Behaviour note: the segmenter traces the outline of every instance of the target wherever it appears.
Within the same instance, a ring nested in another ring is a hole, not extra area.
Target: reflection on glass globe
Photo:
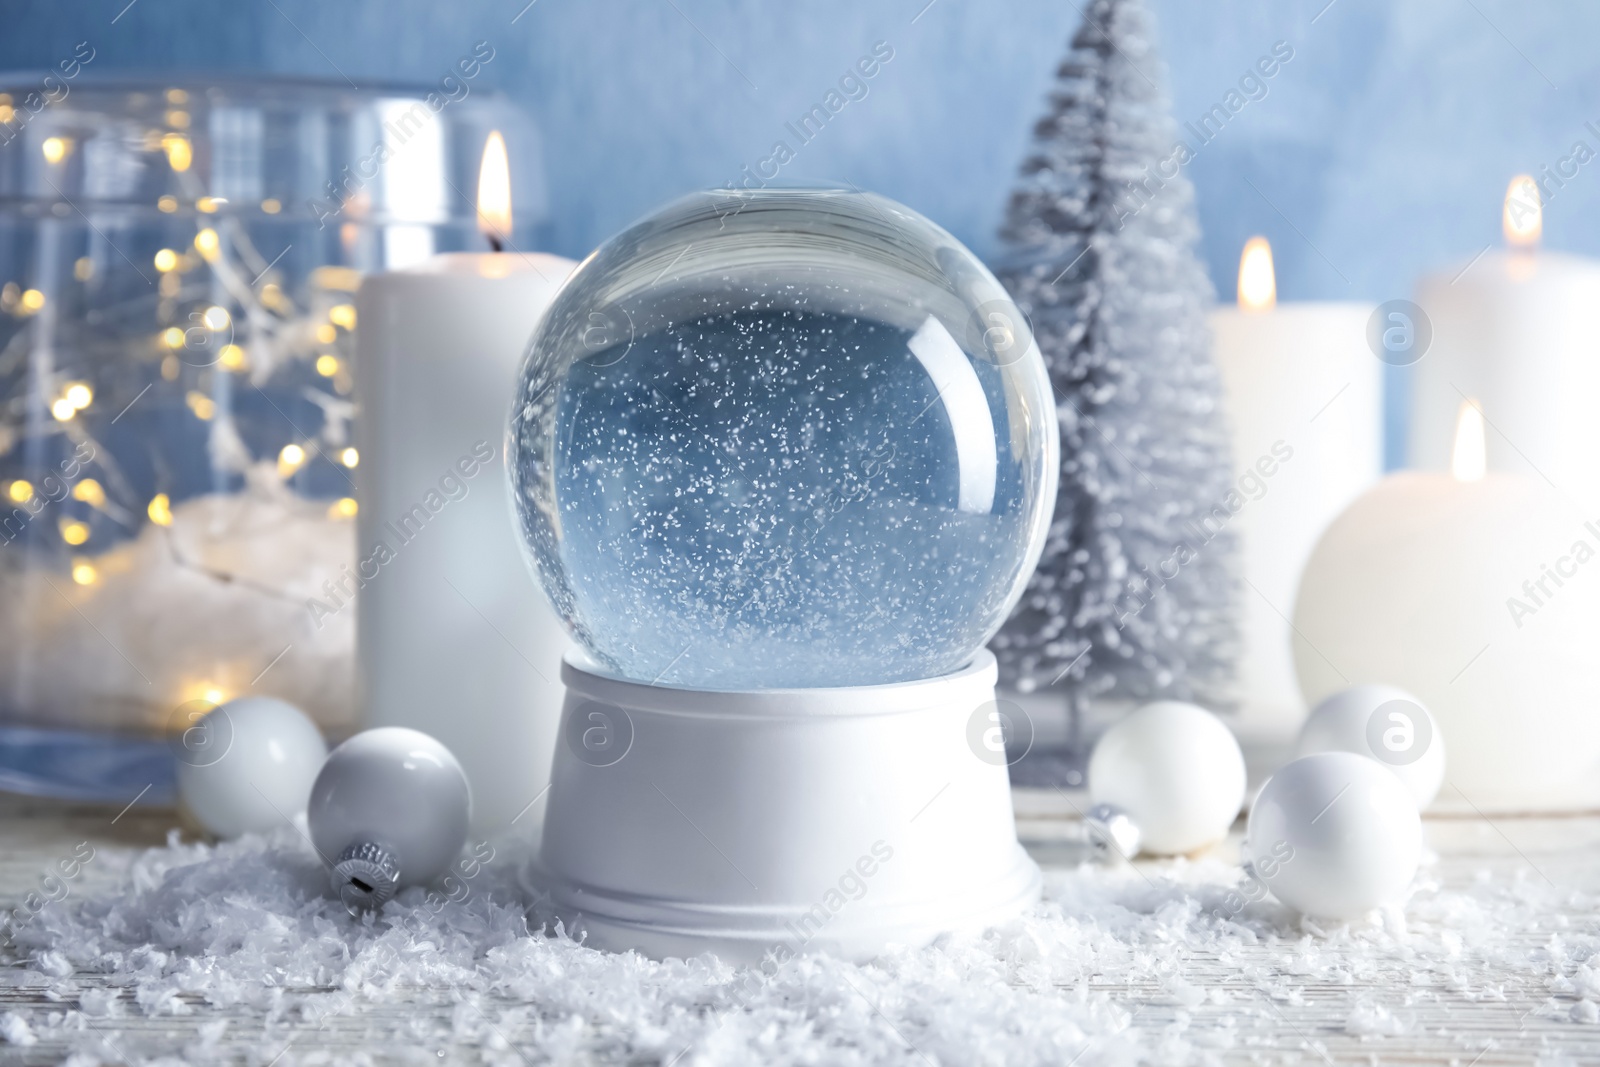
[[[932,678],[961,668],[1004,621],[1037,561],[1054,503],[1058,443],[1049,383],[1027,324],[990,273],[951,235],[901,205],[874,195],[828,190],[707,192],[680,200],[607,242],[569,278],[532,339],[512,413],[508,450],[513,492],[532,568],[572,634],[604,669],[643,682],[721,690],[850,686]]]

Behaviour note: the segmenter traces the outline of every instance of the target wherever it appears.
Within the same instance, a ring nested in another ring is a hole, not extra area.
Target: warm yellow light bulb
[[[153,258],[154,265],[158,271],[165,273],[176,269],[179,263],[178,254],[170,248],[163,248],[157,252]]]
[[[292,443],[283,447],[278,458],[278,469],[281,476],[287,477],[299,469],[306,462],[306,453],[303,447],[297,444]]]
[[[193,243],[195,248],[207,262],[214,260],[218,255],[220,243],[217,233],[214,229],[207,227],[197,233]]]
[[[342,497],[329,507],[328,516],[334,519],[347,519],[354,518],[358,513],[358,503],[353,497]]]
[[[337,374],[340,364],[338,358],[329,354],[322,354],[315,360],[315,368],[318,374],[324,377],[332,377]]]
[[[68,153],[70,146],[70,140],[61,137],[53,136],[45,139],[41,145],[42,154],[47,162],[53,164],[61,162]]]
[[[94,584],[97,580],[98,576],[96,568],[89,563],[80,561],[73,565],[71,575],[74,582],[82,587]]]
[[[196,206],[197,210],[203,213],[210,214],[216,213],[219,207],[227,203],[226,198],[221,198],[209,196],[202,196],[196,200]]]
[[[324,344],[333,344],[337,339],[337,331],[335,327],[327,323],[322,323],[317,326],[315,330],[315,337],[318,342]]]
[[[173,519],[170,499],[167,493],[160,493],[151,499],[147,508],[147,514],[152,523],[159,526],[171,526]]]
[[[161,146],[167,156],[170,168],[177,172],[187,172],[192,162],[193,155],[191,143],[186,136],[176,133],[168,133],[161,139]],[[177,206],[175,198],[163,196],[161,201],[171,201],[171,209],[163,206],[163,210],[175,211]]]
[[[74,499],[97,508],[104,506],[107,498],[103,487],[95,478],[85,478],[73,486],[72,495]]]
[[[237,344],[227,344],[219,351],[218,363],[226,369],[238,371],[245,368],[248,362],[245,350]]]
[[[170,349],[177,349],[183,347],[185,342],[185,335],[183,330],[177,327],[169,327],[161,333],[161,342]]]
[[[337,326],[341,327],[348,331],[354,330],[356,326],[356,311],[353,305],[347,304],[339,304],[329,310],[328,315],[330,321]]]
[[[25,480],[19,479],[11,482],[7,488],[7,494],[14,503],[23,503],[31,499],[34,493],[33,485]]]
[[[202,421],[209,421],[215,416],[216,404],[212,398],[198,391],[192,390],[186,394],[186,402],[195,416]]]
[[[95,273],[95,265],[94,260],[86,256],[75,259],[73,271],[74,276],[78,281],[86,282],[92,279]]]
[[[21,294],[19,302],[21,307],[28,313],[33,313],[42,309],[46,303],[46,296],[39,289],[27,289]]]
[[[176,197],[169,195],[164,195],[159,197],[157,203],[158,209],[164,213],[175,213],[179,206]]]
[[[59,527],[62,538],[68,545],[79,546],[87,542],[90,536],[90,530],[86,523],[76,520],[62,520]]]
[[[340,454],[341,463],[348,468],[355,468],[359,463],[359,453],[357,449],[353,447],[346,447]]]
[[[62,397],[69,402],[75,410],[81,410],[89,406],[93,399],[93,392],[90,386],[81,382],[68,383]]]
[[[282,202],[275,198],[268,198],[261,201],[260,207],[263,212],[270,215],[277,215],[282,209]]]
[[[260,298],[263,305],[286,314],[292,313],[293,305],[284,295],[280,286],[273,282],[269,282],[262,286],[260,293]]]
[[[71,420],[76,414],[78,409],[65,397],[61,397],[53,402],[50,409],[53,416],[59,421],[65,422]]]
[[[220,331],[227,328],[231,322],[231,316],[227,309],[219,305],[213,305],[203,313],[202,320],[206,327],[213,331]]]

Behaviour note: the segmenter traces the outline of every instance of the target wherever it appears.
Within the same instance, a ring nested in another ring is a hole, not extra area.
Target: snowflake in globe
[[[521,376],[509,431],[510,476],[531,567],[567,626],[599,667],[631,680],[721,690],[849,686],[930,678],[960,669],[1006,619],[1036,563],[1054,504],[1058,443],[1049,383],[1027,324],[993,276],[952,236],[902,205],[870,194],[815,189],[702,193],[680,200],[607,242],[572,275],[535,332]]]

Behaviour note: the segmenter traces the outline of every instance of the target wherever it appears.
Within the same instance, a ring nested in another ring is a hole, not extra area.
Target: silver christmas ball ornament
[[[1112,804],[1097,804],[1090,808],[1084,817],[1090,843],[1099,859],[1106,860],[1117,858],[1130,860],[1138,854],[1141,846],[1142,836],[1140,828],[1128,812]]]

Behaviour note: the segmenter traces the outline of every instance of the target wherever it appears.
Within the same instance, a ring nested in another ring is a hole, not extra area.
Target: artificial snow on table
[[[468,877],[441,891],[407,890],[378,914],[355,919],[327,896],[324,867],[296,830],[214,846],[178,842],[144,852],[104,848],[91,860],[105,879],[93,893],[44,905],[15,937],[28,966],[8,980],[43,994],[50,1007],[20,1005],[0,1017],[0,1057],[52,1038],[92,1061],[172,1062],[234,1059],[289,1064],[378,1059],[436,1063],[465,1056],[496,1062],[1008,1064],[1203,1062],[1248,1052],[1266,1023],[1284,1029],[1284,1008],[1303,1004],[1307,988],[1336,989],[1335,1025],[1374,1044],[1415,1035],[1423,1009],[1449,1000],[1465,1020],[1515,994],[1541,1004],[1533,1014],[1581,1029],[1600,1021],[1600,936],[1594,923],[1567,918],[1595,914],[1594,894],[1552,886],[1534,873],[1510,879],[1485,874],[1462,890],[1445,890],[1423,878],[1405,908],[1336,927],[1302,921],[1271,901],[1252,905],[1236,895],[1238,868],[1216,859],[1106,868],[1085,865],[1049,874],[1044,903],[1010,927],[887,955],[864,967],[812,956],[738,970],[709,957],[663,962],[591,950],[544,925],[516,879],[524,857],[509,847],[469,846]],[[1300,1034],[1305,1060],[1320,1062],[1316,1034]],[[1484,1051],[1460,1037],[1462,1065]],[[182,1024],[191,1036],[176,1046],[169,1031]]]

